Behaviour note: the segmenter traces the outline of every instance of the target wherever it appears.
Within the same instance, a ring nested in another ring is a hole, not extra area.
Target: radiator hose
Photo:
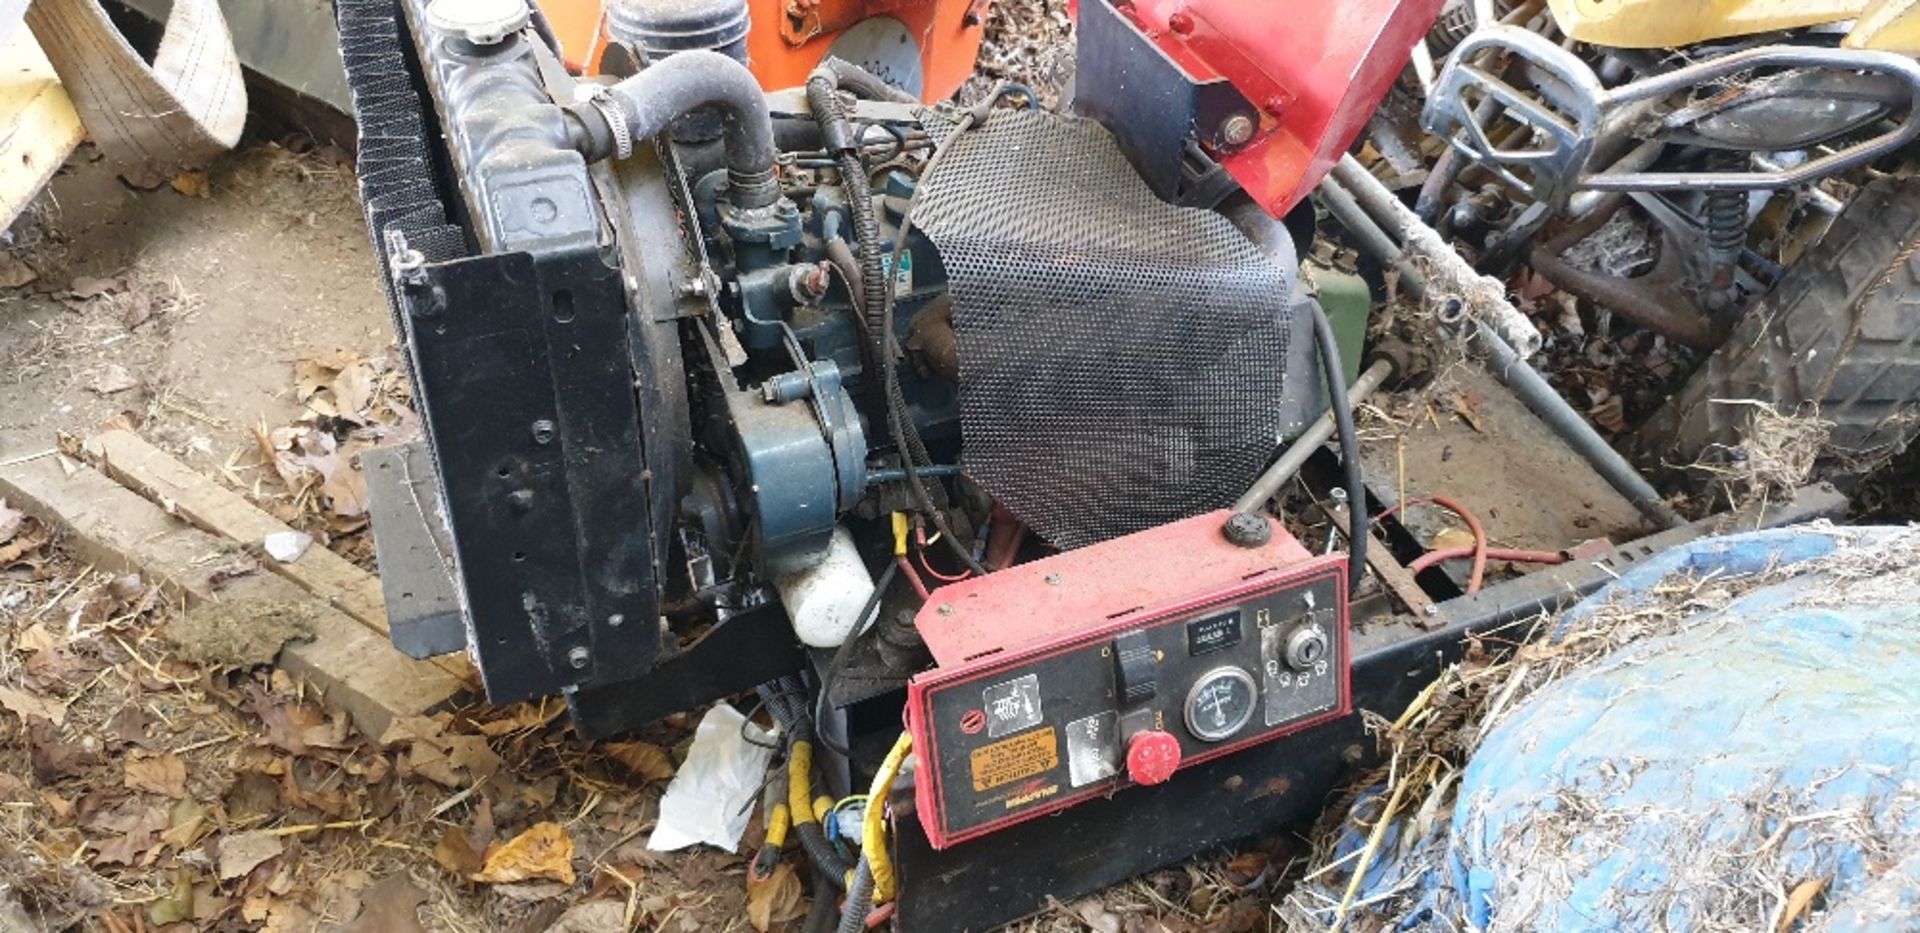
[[[747,67],[729,56],[708,50],[681,51],[651,64],[637,74],[601,88],[591,99],[567,106],[573,144],[590,162],[630,154],[633,142],[654,138],[687,113],[706,107],[716,108],[722,117],[730,202],[738,209],[767,208],[779,199],[773,126],[763,91]]]

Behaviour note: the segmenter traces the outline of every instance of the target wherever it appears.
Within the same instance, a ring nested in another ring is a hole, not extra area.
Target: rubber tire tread
[[[1644,462],[1678,470],[1716,449],[1740,445],[1752,413],[1748,406],[1714,402],[1718,399],[1753,399],[1767,402],[1784,415],[1807,410],[1807,403],[1816,403],[1820,417],[1834,424],[1830,447],[1816,466],[1814,478],[1845,484],[1904,449],[1920,429],[1920,350],[1920,179],[1884,178],[1864,187],[1815,246],[1790,268],[1780,284],[1751,310],[1702,366],[1635,434],[1631,444]]]

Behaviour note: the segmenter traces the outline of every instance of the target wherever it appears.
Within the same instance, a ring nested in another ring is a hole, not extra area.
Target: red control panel
[[[1229,539],[1224,530],[1231,513],[1221,510],[940,588],[915,620],[938,665],[910,682],[907,715],[919,763],[916,773],[917,810],[932,846],[943,847],[1132,786],[1164,783],[1180,769],[1347,714],[1351,707],[1345,555],[1314,557],[1272,520],[1251,547]]]

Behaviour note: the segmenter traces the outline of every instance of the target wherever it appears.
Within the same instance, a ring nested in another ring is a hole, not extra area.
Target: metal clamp
[[[616,160],[626,160],[634,154],[634,144],[629,122],[619,103],[611,93],[607,86],[597,86],[587,98],[587,102],[604,117],[614,138],[615,154]]]

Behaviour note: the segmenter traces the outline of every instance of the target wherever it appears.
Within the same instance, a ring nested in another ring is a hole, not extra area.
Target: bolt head
[[[608,615],[607,624],[611,627],[619,627],[624,624],[625,620],[624,614],[620,613],[615,613]]]
[[[952,605],[943,603],[938,606],[936,611],[943,616],[950,616],[954,614],[956,610]]]
[[[1262,517],[1246,512],[1236,512],[1226,520],[1222,527],[1223,536],[1231,543],[1244,548],[1255,548],[1265,545],[1272,539],[1272,526]]]
[[[1252,118],[1244,114],[1234,114],[1221,123],[1221,137],[1226,144],[1233,146],[1243,145],[1252,140],[1256,127]]]
[[[536,444],[545,445],[551,442],[556,435],[557,427],[553,421],[546,419],[540,419],[533,422],[531,426],[532,437]]]
[[[1056,573],[1049,573],[1044,578],[1044,582],[1049,585],[1057,586],[1061,584],[1062,578],[1060,574]]]
[[[576,646],[568,652],[568,662],[574,669],[584,669],[589,664],[590,654],[587,648],[583,646]]]

